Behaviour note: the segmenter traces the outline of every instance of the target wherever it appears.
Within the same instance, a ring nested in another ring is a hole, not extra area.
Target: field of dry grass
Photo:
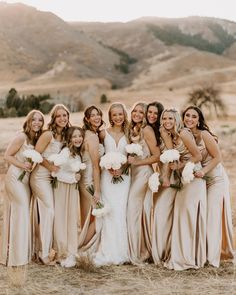
[[[219,269],[209,267],[199,270],[191,270],[180,272],[172,271],[162,268],[158,268],[152,264],[140,266],[136,266],[128,265],[97,268],[87,261],[80,261],[76,268],[68,269],[64,269],[58,266],[54,267],[47,267],[33,263],[25,267],[19,268],[7,268],[0,265],[0,294],[20,294],[34,295],[39,294],[56,294],[60,295],[69,294],[134,294],[140,295],[153,294],[189,294],[193,295],[198,294],[236,294],[236,265],[232,263],[223,263]],[[230,179],[230,186],[232,201],[233,223],[236,228],[236,204],[235,200],[236,188],[236,184],[234,180],[236,177],[236,166],[233,160],[236,156],[236,121],[232,116],[229,120],[214,121],[210,122],[219,136],[221,149],[225,166]],[[20,118],[9,119],[0,119],[1,130],[0,137],[0,217],[2,220],[2,202],[5,194],[4,187],[4,179],[7,166],[3,161],[3,153],[9,140],[21,126],[24,119]],[[75,124],[81,124],[82,114],[72,114],[72,122]]]

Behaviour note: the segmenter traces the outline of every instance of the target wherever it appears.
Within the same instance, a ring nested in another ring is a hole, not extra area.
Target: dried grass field
[[[198,294],[236,294],[236,264],[223,262],[219,269],[214,268],[209,266],[199,270],[191,270],[179,272],[157,267],[152,264],[148,264],[141,266],[124,265],[96,268],[85,258],[79,261],[76,268],[69,269],[65,269],[58,266],[54,267],[48,267],[34,263],[24,267],[18,268],[7,268],[0,265],[0,294],[13,295],[17,294],[21,295],[26,294],[32,295],[41,294],[90,294],[135,294],[139,295],[154,294],[189,294],[193,295]],[[232,202],[233,223],[236,228],[236,204],[235,200],[236,188],[236,167],[234,160],[236,157],[236,122],[234,118],[227,121],[210,122],[212,126],[217,126],[216,130],[220,140],[220,144],[225,167],[229,175],[231,186],[230,186]],[[0,146],[0,218],[2,221],[2,202],[5,195],[4,186],[4,179],[7,167],[3,160],[3,153],[9,140],[21,125],[24,119],[18,118],[16,119],[1,119]],[[72,114],[73,123],[81,124],[81,116],[77,114]]]

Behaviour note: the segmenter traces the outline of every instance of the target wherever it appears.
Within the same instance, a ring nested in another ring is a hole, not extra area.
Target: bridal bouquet
[[[75,174],[82,170],[86,169],[86,165],[85,164],[81,162],[81,160],[79,156],[75,157],[70,156],[70,151],[68,148],[64,148],[59,154],[53,154],[48,157],[48,161],[55,163],[53,164],[60,167],[60,170],[57,172],[53,172],[51,173],[52,177],[51,183],[53,188],[57,188],[57,184],[58,180],[69,184],[76,183],[76,189],[80,188],[79,187],[78,182],[76,179]]]
[[[132,144],[129,144],[125,146],[125,151],[126,149],[127,154],[133,157],[138,156],[143,156],[143,152],[142,147],[140,144],[130,143]],[[129,167],[132,165],[128,164],[123,171],[123,174],[128,175],[129,173]]]
[[[166,163],[170,163],[176,161],[178,161],[180,157],[180,154],[178,150],[174,149],[170,149],[165,151],[161,154],[160,159],[160,161],[165,164]]]
[[[109,152],[102,156],[100,162],[100,166],[101,168],[105,168],[107,170],[117,170],[121,168],[121,166],[127,162],[127,157],[121,153],[119,152]],[[115,184],[123,181],[124,180],[122,176],[121,175],[119,176],[113,176],[111,182]]]
[[[96,203],[96,207],[92,209],[92,215],[99,218],[99,217],[103,217],[104,216],[110,212],[110,208],[106,203],[105,205],[101,202],[100,201]],[[92,197],[94,194],[94,186],[92,185],[88,186],[87,185],[86,189],[90,194]]]
[[[44,160],[43,159],[40,153],[33,149],[28,149],[23,152],[23,155],[29,163],[33,164],[34,163],[40,163]],[[22,181],[26,173],[26,170],[25,170],[19,175],[18,180],[21,181]]]

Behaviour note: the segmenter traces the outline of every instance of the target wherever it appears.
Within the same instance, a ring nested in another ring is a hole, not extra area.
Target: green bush
[[[109,101],[106,95],[104,94],[102,94],[100,98],[100,103],[105,103],[109,102]]]
[[[44,114],[49,112],[54,105],[54,104],[47,101],[51,99],[51,98],[50,94],[41,95],[37,96],[32,94],[27,96],[24,96],[20,97],[17,92],[15,88],[11,88],[8,93],[5,100],[5,108],[1,108],[0,115],[0,117],[5,117],[26,116],[31,109],[36,109],[42,111]]]

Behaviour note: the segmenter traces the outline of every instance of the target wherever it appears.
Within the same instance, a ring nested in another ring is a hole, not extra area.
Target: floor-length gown
[[[87,191],[86,187],[94,184],[93,177],[93,167],[91,158],[89,152],[86,148],[86,142],[88,138],[94,137],[95,140],[97,140],[97,134],[90,134],[87,139],[85,138],[83,145],[85,146],[82,150],[82,162],[86,164],[86,169],[81,172],[81,179],[79,183],[80,202],[79,207],[80,205],[80,226],[78,230],[79,237],[78,238],[78,247],[80,254],[87,253],[91,254],[97,250],[98,245],[100,237],[101,226],[99,222],[96,222],[96,218],[91,214],[93,209],[92,204],[92,198],[91,194]],[[87,238],[89,231],[90,226],[95,221],[95,227],[90,239]],[[99,155],[101,156],[103,153],[103,146],[99,143]]]
[[[130,254],[130,258],[131,262],[135,264],[143,262],[151,256],[151,233],[152,221],[153,195],[149,188],[148,183],[149,177],[153,174],[153,170],[152,165],[141,165],[139,166],[131,166],[131,185],[128,199],[127,216],[128,237]],[[142,159],[150,156],[151,154],[148,146],[141,133],[140,137],[136,137],[132,138],[132,142],[140,144],[142,146],[143,154]]]
[[[165,264],[169,269],[182,270],[192,268],[196,269],[200,267],[203,267],[206,261],[206,187],[205,180],[196,177],[189,183],[184,185],[177,193],[175,199],[172,231],[171,236],[171,241],[170,256]],[[191,155],[181,140],[173,147],[180,152],[181,157],[186,161],[191,157]]]
[[[169,187],[164,188],[160,186],[158,192],[154,196],[153,224],[152,231],[152,257],[155,264],[160,264],[166,260],[170,254],[171,230],[172,232],[173,219],[174,203],[177,192],[177,190],[173,188]],[[164,172],[167,168],[167,164],[160,164],[160,174],[162,178]],[[172,184],[176,183],[176,179],[174,177],[172,172],[170,179],[170,183]],[[161,150],[161,152],[165,151],[164,150],[163,144]]]
[[[206,180],[207,186],[207,256],[207,260],[212,266],[219,267],[221,258],[224,259],[233,259],[233,227],[232,222],[231,203],[229,191],[229,181],[226,173],[222,164],[220,162],[218,165],[206,174],[207,178]],[[205,146],[203,139],[201,139],[198,145],[201,151],[203,158],[202,162],[202,166],[205,167],[212,159]]]
[[[51,183],[51,174],[49,170],[39,164],[35,168],[31,174],[30,181],[31,186],[34,199],[33,208],[34,239],[33,243],[34,245],[33,253],[42,258],[46,258],[49,254],[52,247],[53,237],[54,208],[54,200],[53,191]],[[61,149],[62,143],[58,141],[53,137],[50,142],[42,154],[43,158],[47,159],[50,155],[59,153]]]
[[[0,255],[0,263],[9,266],[18,266],[28,264],[31,258],[31,239],[30,216],[30,205],[31,193],[29,185],[29,172],[26,173],[22,181],[18,180],[18,178],[23,171],[22,169],[11,164],[6,175],[5,187],[6,187],[7,196],[4,200],[4,211],[3,220],[2,239]],[[19,161],[24,162],[23,152],[28,149],[33,149],[33,146],[29,144],[25,141],[15,156]]]
[[[112,264],[122,264],[129,261],[129,253],[127,229],[126,217],[127,207],[127,203],[130,185],[130,176],[122,175],[124,181],[117,183],[112,183],[112,176],[108,171],[104,169],[101,176],[101,187],[102,201],[110,206],[110,212],[102,218],[102,222],[101,239],[98,250],[95,254],[94,261],[97,266]],[[112,136],[105,130],[105,140],[104,138],[105,153],[110,152],[119,152],[126,155],[125,148],[127,141],[125,135],[121,138],[117,144]]]
[[[60,169],[59,174],[56,174],[58,179],[58,186],[54,190],[54,202],[55,206],[54,213],[55,211],[54,224],[54,235],[53,248],[57,253],[57,257],[59,260],[64,256],[70,256],[68,255],[76,256],[78,249],[78,231],[80,218],[79,214],[80,214],[79,206],[78,206],[80,197],[78,190],[76,187],[76,182],[75,173],[71,167],[75,162],[81,162],[81,159],[79,155],[73,156],[70,155],[66,163],[61,166]]]

